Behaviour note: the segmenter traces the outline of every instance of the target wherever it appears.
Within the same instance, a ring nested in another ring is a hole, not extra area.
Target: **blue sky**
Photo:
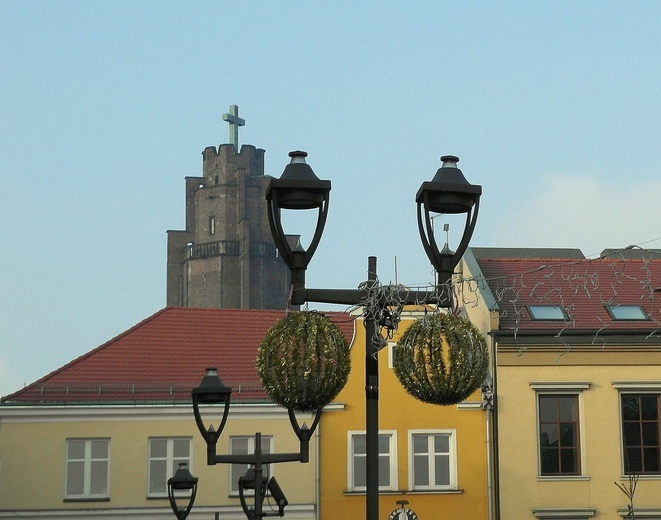
[[[661,249],[661,35],[661,3],[656,1],[442,2],[412,1],[405,2],[46,2],[1,2],[0,7],[0,306],[0,396],[12,392],[117,335],[165,306],[166,230],[184,227],[184,177],[201,175],[201,150],[228,141],[228,128],[220,116],[236,103],[245,122],[238,139],[266,150],[266,173],[279,177],[291,150],[304,149],[317,175],[333,181],[329,219],[322,242],[307,272],[311,287],[355,287],[366,278],[367,255],[379,257],[379,279],[414,285],[430,282],[433,274],[417,237],[414,196],[421,183],[433,177],[442,154],[458,154],[464,175],[484,190],[473,246],[578,247],[587,255],[632,244]]]

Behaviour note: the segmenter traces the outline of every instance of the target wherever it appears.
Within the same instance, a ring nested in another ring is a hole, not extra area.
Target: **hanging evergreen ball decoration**
[[[449,405],[459,403],[467,398],[480,387],[486,376],[488,364],[488,351],[484,337],[469,320],[454,315],[437,313],[420,319],[406,330],[393,350],[393,364],[395,372],[402,386],[414,397],[424,402],[441,405]]]
[[[346,384],[350,370],[349,344],[337,325],[318,312],[300,312],[290,312],[267,332],[258,350],[257,368],[262,386],[274,402],[286,408],[301,412],[314,411],[331,402]]]

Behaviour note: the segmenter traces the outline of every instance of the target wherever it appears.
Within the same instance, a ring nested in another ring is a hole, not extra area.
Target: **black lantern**
[[[423,183],[416,195],[418,223],[420,237],[427,256],[439,275],[438,286],[449,284],[454,269],[459,262],[465,251],[472,236],[477,218],[482,187],[478,185],[473,185],[468,182],[457,165],[459,158],[451,155],[441,156],[442,166],[437,171],[432,181]],[[446,246],[440,251],[435,239],[432,220],[433,214],[466,214],[466,222],[461,241],[456,251],[452,251]]]
[[[218,375],[215,367],[206,368],[206,373],[199,386],[192,390],[192,397],[195,420],[199,430],[206,442],[208,447],[208,465],[216,464],[212,460],[211,453],[215,454],[215,446],[223,430],[228,417],[230,403],[231,389],[223,384]],[[219,405],[223,406],[223,415],[217,428],[211,425],[207,428],[204,423],[200,409],[200,405]]]
[[[192,476],[187,467],[187,463],[180,463],[179,467],[173,476],[167,481],[168,496],[171,507],[178,520],[185,520],[192,509],[195,499],[197,488],[198,478]],[[179,496],[188,496],[188,504],[184,506],[178,506],[177,501],[177,492],[185,492]]]
[[[292,283],[294,290],[305,287],[305,271],[318,246],[326,222],[331,185],[330,181],[319,179],[305,160],[307,153],[302,151],[293,151],[288,154],[292,158],[280,178],[271,180],[266,193],[270,228],[277,248],[290,270]],[[299,241],[292,246],[283,229],[281,209],[294,210],[304,210],[317,209],[317,223],[313,237],[307,250],[303,249]],[[295,298],[291,301],[296,304]]]

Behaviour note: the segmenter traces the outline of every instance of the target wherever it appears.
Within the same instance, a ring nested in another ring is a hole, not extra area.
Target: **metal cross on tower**
[[[223,121],[229,122],[229,141],[234,147],[236,152],[239,153],[238,142],[238,127],[245,126],[245,120],[240,118],[238,115],[238,105],[230,105],[229,109],[229,113],[224,113],[222,116]]]

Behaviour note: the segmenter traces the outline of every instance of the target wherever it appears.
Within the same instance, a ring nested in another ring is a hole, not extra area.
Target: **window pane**
[[[659,448],[643,448],[644,465],[643,472],[648,473],[655,473],[659,472],[660,468],[659,453]]]
[[[614,319],[619,320],[649,320],[649,319],[642,307],[637,305],[614,305],[612,306],[608,306],[608,309]]]
[[[388,454],[390,450],[390,437],[386,435],[379,435],[378,440],[379,448],[378,450],[379,454]]]
[[[561,472],[564,474],[574,474],[578,473],[578,460],[577,451],[574,449],[560,449],[561,461]]]
[[[543,447],[558,446],[558,430],[556,424],[544,424],[540,426],[540,445]]]
[[[232,483],[231,487],[232,491],[238,492],[239,488],[238,482],[240,477],[244,475],[248,471],[249,465],[245,464],[231,464],[231,475]]]
[[[366,435],[354,435],[352,439],[353,439],[353,454],[366,454]]]
[[[622,412],[624,420],[639,420],[639,401],[638,396],[628,395],[622,395]]]
[[[564,397],[558,397],[558,418],[560,422],[574,422],[576,419],[575,414],[576,410],[575,408],[576,398],[573,396],[566,396]]]
[[[428,435],[412,435],[413,445],[413,452],[422,454],[428,452]]]
[[[66,495],[80,495],[84,494],[84,462],[69,462],[67,466],[67,472]]]
[[[379,486],[386,487],[390,487],[390,457],[380,456],[379,459]]]
[[[539,409],[540,421],[545,422],[557,422],[558,417],[557,412],[557,401],[554,397],[550,396],[546,396],[540,395],[539,400]]]
[[[366,461],[365,457],[353,457],[354,464],[354,468],[353,475],[354,482],[353,483],[354,487],[366,487]]]
[[[639,425],[641,423],[635,422],[624,422],[623,427],[624,441],[626,446],[641,446],[641,433]]]
[[[94,495],[107,494],[107,486],[108,464],[106,461],[95,461],[91,463],[91,475],[90,492]]]
[[[249,438],[231,438],[231,446],[230,451],[234,454],[248,454],[248,448]]]
[[[437,455],[435,458],[435,485],[444,485],[446,486],[450,484],[449,457],[449,455]]]
[[[414,456],[413,460],[414,468],[414,485],[419,486],[427,486],[430,484],[429,479],[429,459],[426,455],[424,456]]]
[[[563,308],[559,306],[545,305],[530,305],[529,309],[532,319],[537,320],[563,320],[568,318]]]
[[[434,451],[437,453],[449,453],[449,449],[450,435],[435,435],[434,438]]]
[[[91,453],[92,459],[108,459],[108,440],[91,440]]]
[[[546,475],[549,474],[560,474],[559,454],[557,449],[553,448],[543,448],[541,451],[541,458],[542,474]]]
[[[189,450],[190,444],[189,439],[173,439],[173,457],[178,458],[189,458]]]
[[[641,408],[641,415],[643,420],[651,420],[655,421],[658,420],[658,410],[657,406],[658,398],[656,395],[644,395],[640,396]]]
[[[643,445],[648,446],[659,446],[659,426],[657,422],[647,422],[642,424]]]
[[[67,442],[67,457],[69,460],[78,459],[84,459],[85,453],[85,440],[71,440]]]
[[[575,424],[571,423],[564,423],[560,425],[560,445],[567,447],[573,447],[577,445],[577,438],[576,433]]]
[[[642,472],[642,450],[635,448],[630,448],[625,450],[625,469],[628,474],[633,472],[638,473]]]
[[[150,439],[150,458],[160,457],[161,458],[165,458],[167,455],[167,439]]]
[[[150,462],[149,483],[149,493],[156,493],[165,492],[166,490],[165,484],[167,479],[167,461],[164,459],[160,460],[153,460]]]

